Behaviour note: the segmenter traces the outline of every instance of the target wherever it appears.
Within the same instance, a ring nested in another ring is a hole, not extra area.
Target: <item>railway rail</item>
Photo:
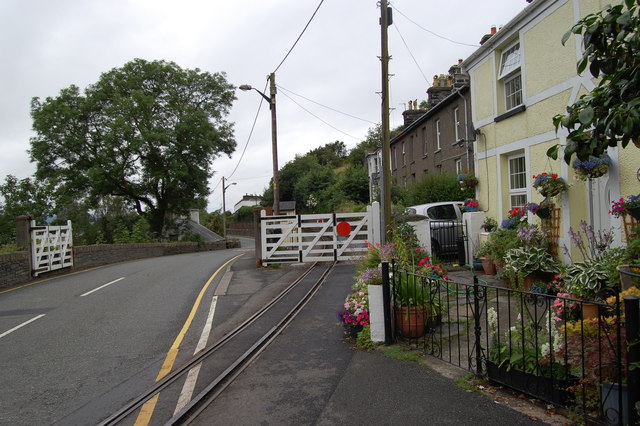
[[[335,262],[330,264],[324,263],[315,263],[267,304],[237,327],[219,340],[201,351],[188,361],[168,374],[149,389],[99,424],[105,426],[128,424],[138,424],[137,419],[141,412],[152,410],[150,425],[186,425],[195,420],[233,381],[261,353],[296,316],[319,289],[335,266]],[[190,373],[196,368],[199,372],[193,398],[183,407],[176,408],[180,392]]]

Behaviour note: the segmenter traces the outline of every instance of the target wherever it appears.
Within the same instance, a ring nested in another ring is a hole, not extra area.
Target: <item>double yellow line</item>
[[[195,316],[202,299],[206,291],[217,275],[228,265],[245,254],[240,254],[227,261],[215,271],[205,284],[198,295],[192,308],[182,328],[168,351],[159,373],[155,380],[157,382],[169,374],[175,362],[179,351],[179,347],[185,336]],[[157,393],[143,405],[135,423],[136,426],[145,426],[149,424],[156,405],[161,393]]]

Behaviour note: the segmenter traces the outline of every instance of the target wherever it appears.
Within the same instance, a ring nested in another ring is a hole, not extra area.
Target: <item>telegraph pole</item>
[[[381,30],[381,42],[382,90],[382,120],[381,124],[382,144],[382,201],[383,207],[381,237],[382,243],[386,243],[388,233],[391,220],[391,179],[390,146],[389,111],[389,76],[388,67],[389,63],[388,42],[388,34],[387,30],[388,26],[392,24],[391,11],[387,4],[387,0],[380,0],[381,16],[380,20]]]
[[[272,127],[272,150],[273,172],[273,190],[274,196],[273,215],[280,215],[280,192],[278,174],[277,138],[276,106],[276,94],[275,73],[271,73],[269,76],[270,84],[270,104]]]

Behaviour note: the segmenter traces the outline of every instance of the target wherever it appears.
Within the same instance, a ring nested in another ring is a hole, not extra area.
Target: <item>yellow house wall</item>
[[[493,58],[490,58],[474,72],[471,78],[471,82],[474,93],[474,114],[476,120],[481,120],[493,116],[495,108],[494,107],[494,99],[495,85],[493,69],[494,67],[494,62]]]
[[[630,142],[625,149],[619,149],[619,153],[618,158],[620,170],[620,196],[625,197],[631,195],[636,195],[640,194],[640,182],[638,179],[638,173],[640,170],[640,149],[636,148],[634,144]]]
[[[525,75],[526,73],[526,91],[528,97],[536,95],[567,80],[576,75],[576,61],[577,63],[575,44],[573,40],[569,40],[565,46],[560,43],[563,35],[574,23],[572,2],[567,2],[545,19],[524,33],[523,38]]]

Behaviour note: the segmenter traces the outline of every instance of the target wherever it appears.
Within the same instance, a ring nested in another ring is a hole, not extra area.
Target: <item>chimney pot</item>
[[[496,34],[497,30],[497,27],[494,25],[491,26],[491,32],[489,33],[493,34]]]

